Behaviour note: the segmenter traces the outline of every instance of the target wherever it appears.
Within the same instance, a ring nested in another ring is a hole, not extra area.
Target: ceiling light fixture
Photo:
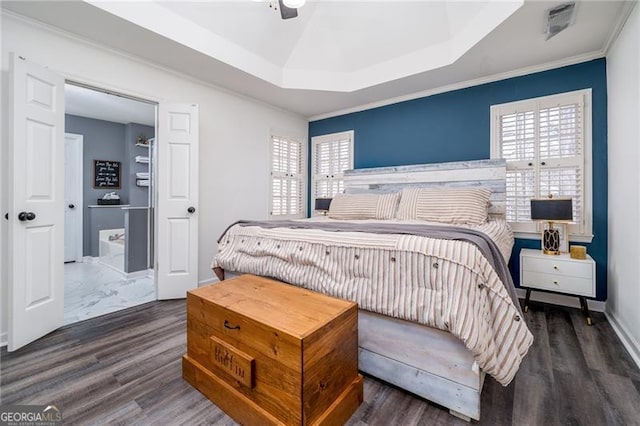
[[[298,11],[297,9],[305,4],[305,0],[269,0],[269,7],[275,11],[280,10],[281,19],[285,20],[297,17],[298,15]]]
[[[296,9],[301,7],[305,5],[306,0],[283,0],[284,5],[289,8],[293,8]]]

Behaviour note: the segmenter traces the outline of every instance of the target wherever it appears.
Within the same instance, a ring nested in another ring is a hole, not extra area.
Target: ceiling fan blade
[[[294,18],[298,16],[298,13],[296,8],[290,8],[284,5],[283,0],[279,0],[279,4],[281,16],[283,20],[285,19],[289,19]]]

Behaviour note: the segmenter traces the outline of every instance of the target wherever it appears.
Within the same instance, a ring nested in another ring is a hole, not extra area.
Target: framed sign
[[[99,160],[94,160],[94,188],[99,189],[121,189],[121,162],[117,161]]]

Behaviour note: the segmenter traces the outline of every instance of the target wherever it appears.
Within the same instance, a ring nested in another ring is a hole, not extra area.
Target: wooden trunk
[[[362,378],[358,373],[357,305],[261,277],[245,275],[187,292],[187,353],[183,358],[183,377],[237,421],[244,424],[342,424],[349,418],[363,400]]]

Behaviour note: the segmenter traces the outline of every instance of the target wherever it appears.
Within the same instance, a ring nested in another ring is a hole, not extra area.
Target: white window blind
[[[570,235],[590,237],[592,228],[591,211],[591,119],[590,114],[591,90],[573,92],[499,105],[491,106],[492,124],[491,157],[507,159],[506,198],[506,216],[515,232],[538,233],[537,224],[530,220],[530,199],[549,195],[573,198],[573,223],[569,228]]]
[[[303,146],[301,142],[276,136],[271,136],[271,199],[270,216],[280,218],[304,217],[304,181]]]
[[[319,136],[312,138],[312,209],[316,198],[331,198],[336,194],[344,191],[344,171],[353,168],[353,149],[354,131],[343,132]]]

